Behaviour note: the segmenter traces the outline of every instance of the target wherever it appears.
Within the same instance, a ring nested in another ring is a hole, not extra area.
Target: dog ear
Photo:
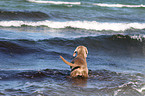
[[[85,50],[84,56],[87,57],[88,51],[86,47]]]
[[[76,55],[77,51],[74,51],[73,56],[74,58]]]
[[[74,52],[73,55],[73,57],[75,57],[78,50],[78,47],[77,47]]]

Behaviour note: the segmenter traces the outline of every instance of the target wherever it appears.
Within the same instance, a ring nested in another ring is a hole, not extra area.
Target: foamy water
[[[40,0],[42,1],[38,0],[28,0],[26,1],[37,3],[43,3],[56,4],[67,4],[76,5],[80,5],[82,3],[80,2],[69,2],[57,1],[44,1]]]
[[[135,29],[144,29],[145,27],[145,23],[104,23],[93,21],[69,21],[63,22],[51,21],[45,20],[47,21],[30,22],[32,21],[0,21],[0,26],[5,27],[21,27],[23,25],[36,27],[39,26],[46,26],[52,28],[66,28],[68,27],[77,28],[91,30],[100,30],[98,31],[105,30],[121,31],[124,31],[128,29],[134,28]]]
[[[117,4],[108,4],[97,3],[92,5],[95,5],[105,7],[125,7],[134,8],[141,7],[145,7],[145,5],[141,4],[142,5],[129,5]]]
[[[54,4],[58,5],[59,4],[65,4],[69,5],[67,4],[72,5],[77,5],[90,4],[88,5],[92,4],[90,5],[95,5],[103,7],[128,7],[132,8],[141,7],[145,7],[145,5],[141,4],[142,5],[132,5],[118,4],[107,4],[103,3],[105,4],[101,3],[91,3],[77,2],[71,2],[57,1],[49,1],[35,0],[27,0],[28,2],[39,3],[43,3]]]

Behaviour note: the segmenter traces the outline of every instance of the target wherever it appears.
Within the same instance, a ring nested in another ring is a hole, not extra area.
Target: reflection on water
[[[71,81],[72,85],[75,86],[82,87],[86,87],[87,86],[87,82],[88,78],[78,77],[76,78],[72,78]]]

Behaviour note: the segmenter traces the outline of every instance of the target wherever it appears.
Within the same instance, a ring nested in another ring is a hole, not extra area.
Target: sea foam
[[[46,27],[59,29],[60,28],[65,28],[69,27],[72,28],[76,28],[90,30],[96,30],[100,31],[105,30],[122,31],[124,31],[128,29],[145,29],[145,23],[112,23],[106,22],[108,23],[104,22],[88,21],[62,21],[64,22],[56,21],[50,21],[46,20],[44,21],[39,21],[35,22],[29,21],[0,21],[0,26],[3,27],[20,27],[24,25],[27,26],[31,26],[35,27],[40,26],[46,26]]]
[[[80,2],[69,2],[57,1],[46,1],[34,0],[27,0],[28,2],[39,3],[46,3],[59,5],[60,4],[65,4],[76,5],[80,5],[82,3]]]
[[[94,3],[80,2],[72,2],[58,1],[49,1],[35,0],[27,0],[28,2],[39,3],[43,3],[47,4],[45,3],[49,4],[53,4],[60,5],[58,4],[71,5],[88,5],[86,4],[90,5],[94,5],[104,7],[125,7],[134,8],[141,7],[145,7],[145,5],[142,4],[138,5],[132,5],[118,4],[112,4],[98,3]]]
[[[117,4],[107,4],[97,3],[92,4],[95,5],[103,7],[128,7],[132,8],[141,7],[145,7],[145,5],[141,4],[142,5],[129,5]]]

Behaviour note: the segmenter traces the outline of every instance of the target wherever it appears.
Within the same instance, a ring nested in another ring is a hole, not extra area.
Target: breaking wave
[[[14,20],[16,21],[0,21],[0,26],[3,27],[16,27],[29,26],[36,27],[41,26],[45,26],[50,28],[54,28],[58,29],[63,28],[76,28],[90,30],[96,30],[100,31],[105,30],[122,31],[124,31],[128,29],[145,29],[145,23],[107,23],[103,22],[89,21],[64,21],[66,22],[62,21],[64,22],[54,21],[47,21],[49,20],[41,21],[34,22],[30,21],[20,21],[16,20],[18,21]]]
[[[108,4],[97,3],[92,5],[95,5],[103,7],[123,7],[134,8],[145,7],[145,5],[141,4],[142,5],[129,5],[117,4]]]
[[[132,5],[118,4],[111,4],[99,3],[95,3],[81,2],[72,2],[58,1],[49,1],[35,0],[27,0],[28,2],[39,3],[43,3],[54,4],[58,5],[62,4],[67,5],[94,5],[104,7],[123,7],[134,8],[145,7],[145,5],[141,4],[142,5]]]
[[[57,1],[44,1],[40,0],[42,1],[36,0],[27,0],[28,2],[39,3],[43,3],[56,4],[67,4],[76,5],[80,5],[82,3],[80,2],[69,2]]]

